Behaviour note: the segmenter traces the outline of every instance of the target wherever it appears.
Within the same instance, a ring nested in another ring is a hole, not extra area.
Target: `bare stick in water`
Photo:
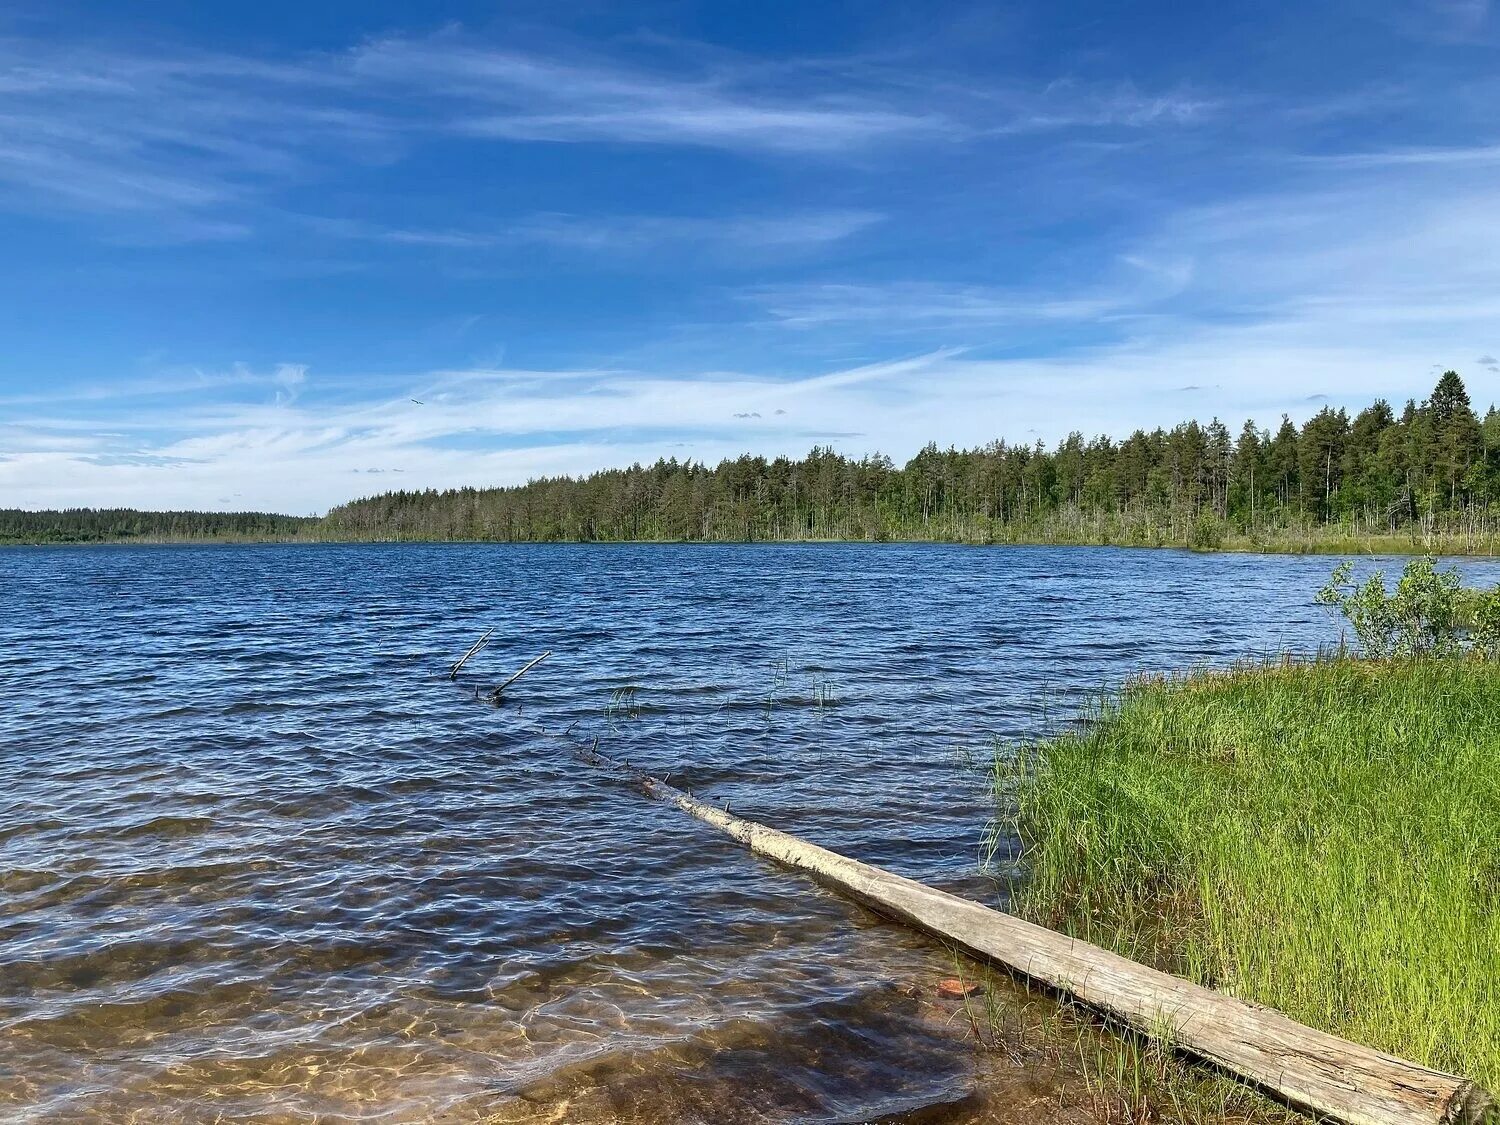
[[[490,695],[491,701],[498,701],[506,689],[518,680],[534,667],[551,655],[552,651],[548,650],[529,662],[503,683],[493,689]]]
[[[459,671],[468,660],[482,649],[488,642],[495,630],[492,626],[469,649],[450,669],[450,680],[455,679]]]

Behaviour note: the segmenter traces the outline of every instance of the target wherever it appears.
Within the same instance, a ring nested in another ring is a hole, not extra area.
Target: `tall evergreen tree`
[[[1275,483],[1277,501],[1284,507],[1291,507],[1294,497],[1299,496],[1299,434],[1288,415],[1284,414],[1275,436],[1269,444],[1266,456],[1267,467]]]
[[[1428,403],[1431,422],[1432,462],[1437,479],[1446,493],[1445,501],[1450,511],[1460,507],[1460,491],[1465,486],[1469,472],[1482,450],[1482,435],[1479,422],[1472,409],[1467,391],[1458,373],[1450,369],[1441,376]]]

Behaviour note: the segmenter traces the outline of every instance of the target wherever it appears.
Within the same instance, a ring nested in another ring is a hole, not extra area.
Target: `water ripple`
[[[985,767],[993,742],[1058,726],[1098,688],[1132,673],[1223,661],[1332,638],[1330,622],[1309,603],[1329,561],[1122,551],[921,547],[310,547],[0,549],[0,766],[0,1116],[27,1121],[566,1120],[857,1121],[972,1104],[975,1065],[959,1030],[924,1013],[905,985],[952,971],[942,950],[806,882],[778,873],[697,824],[646,803],[612,777],[585,768],[535,727],[570,728],[712,800],[855,855],[975,897],[999,897],[975,868],[989,814]],[[474,695],[546,648],[554,654],[494,708]],[[490,625],[496,640],[451,684],[445,667]]]

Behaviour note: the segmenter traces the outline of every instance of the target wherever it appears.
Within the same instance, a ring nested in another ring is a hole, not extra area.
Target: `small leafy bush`
[[[1189,544],[1194,550],[1216,550],[1222,546],[1224,535],[1223,523],[1210,511],[1206,510],[1200,513],[1190,531]]]
[[[1473,592],[1468,600],[1467,611],[1470,644],[1474,651],[1487,659],[1500,659],[1500,584],[1491,590]]]
[[[1465,590],[1455,567],[1439,571],[1430,555],[1408,563],[1393,592],[1387,592],[1383,573],[1377,572],[1361,585],[1352,581],[1352,563],[1340,563],[1316,598],[1317,603],[1339,610],[1352,628],[1362,653],[1371,658],[1444,657],[1471,651],[1488,659],[1500,657],[1500,585],[1489,591]]]

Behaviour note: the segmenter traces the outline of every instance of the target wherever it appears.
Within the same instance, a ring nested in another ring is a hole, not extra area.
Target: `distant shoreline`
[[[929,443],[902,467],[878,452],[855,458],[823,445],[799,459],[746,454],[714,465],[677,458],[502,486],[401,489],[339,503],[321,516],[295,516],[262,511],[146,511],[132,508],[0,509],[0,543],[455,542],[779,542],[876,542],[1148,547],[1286,554],[1500,554],[1500,408],[1478,416],[1459,375],[1450,369],[1421,404],[1410,399],[1399,413],[1381,399],[1356,414],[1326,406],[1299,428],[1285,416],[1274,433],[1247,421],[1236,438],[1219,419],[1087,440],[1076,430],[1054,448],[997,441],[969,450]]]
[[[1333,555],[1424,555],[1483,558],[1500,556],[1500,539],[1469,541],[1463,536],[1445,535],[1417,538],[1407,535],[1383,536],[1319,536],[1254,539],[1236,536],[1211,547],[1170,541],[1152,543],[1018,537],[985,541],[959,538],[858,538],[654,539],[561,539],[531,540],[419,538],[355,538],[294,536],[284,537],[125,537],[69,540],[17,539],[0,541],[0,548],[42,548],[223,546],[495,545],[522,546],[683,546],[726,547],[764,545],[787,546],[952,546],[982,548],[1110,548],[1140,550],[1182,550],[1200,554]]]

